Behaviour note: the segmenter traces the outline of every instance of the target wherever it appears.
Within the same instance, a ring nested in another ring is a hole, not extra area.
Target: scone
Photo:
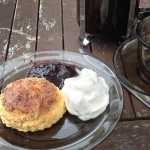
[[[7,85],[2,91],[0,97],[0,116],[2,121],[7,127],[11,127],[20,131],[26,132],[28,131],[32,131],[32,132],[45,129],[50,127],[60,119],[66,111],[64,96],[62,92],[52,83],[44,79],[40,78],[37,78],[31,77],[29,78],[28,78],[17,80]]]

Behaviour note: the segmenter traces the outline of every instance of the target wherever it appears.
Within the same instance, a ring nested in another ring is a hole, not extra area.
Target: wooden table
[[[76,4],[76,0],[0,0],[0,63],[11,59],[21,55],[25,53],[34,51],[57,50],[67,50],[77,52],[79,51],[80,46],[77,41],[79,33],[79,27],[77,23]],[[97,149],[106,150],[150,150],[150,109],[143,104],[136,98],[123,88],[124,96],[124,107],[122,115],[120,120],[113,132],[100,144],[95,147],[94,150],[99,150]],[[112,66],[112,56],[116,48],[116,43],[112,40],[108,40],[96,39],[89,45],[91,46],[86,47],[87,51],[91,51],[95,55],[102,61],[111,68]],[[146,0],[140,5],[145,6],[150,6],[150,0]],[[0,149],[4,149],[2,146]]]

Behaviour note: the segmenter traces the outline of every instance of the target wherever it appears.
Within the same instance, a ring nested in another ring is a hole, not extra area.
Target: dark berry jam
[[[55,62],[48,62],[50,63],[45,63],[35,64],[28,73],[27,77],[33,77],[44,78],[53,83],[58,87],[61,89],[63,87],[64,83],[64,81],[66,78],[73,77],[77,76],[78,74],[76,70],[76,66],[74,65],[69,64],[65,63]]]

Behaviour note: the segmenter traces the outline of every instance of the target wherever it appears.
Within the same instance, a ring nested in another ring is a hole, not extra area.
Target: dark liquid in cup
[[[127,32],[128,21],[130,8],[130,4],[131,0],[85,0],[85,27],[86,33],[88,33],[92,35],[113,36],[119,36],[119,37],[126,34]],[[80,22],[80,0],[78,0],[77,10],[78,22]],[[139,4],[133,4],[137,6]],[[135,17],[136,15],[136,11],[134,16]],[[137,7],[133,8],[134,9]],[[132,13],[133,14],[134,10]]]

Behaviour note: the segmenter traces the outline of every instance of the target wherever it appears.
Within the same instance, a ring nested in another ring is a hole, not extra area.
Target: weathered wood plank
[[[117,47],[117,45],[115,41],[108,39],[110,40],[99,39],[95,39],[92,43],[92,51],[94,55],[95,55],[103,62],[109,67],[112,68],[112,62],[113,54],[115,50]],[[121,119],[131,119],[135,118],[134,112],[132,106],[130,96],[127,90],[125,89],[123,89],[124,95],[124,107]]]
[[[9,50],[8,54],[7,59],[10,59],[21,55],[25,53],[35,51],[36,35],[37,20],[38,6],[38,0],[25,0],[27,1],[22,0],[18,0],[17,4],[16,9],[13,26],[12,31],[11,39],[10,41]]]
[[[140,7],[143,8],[149,8],[150,6],[150,1],[148,0],[140,0]]]
[[[146,121],[139,120],[141,121],[128,121],[120,122],[116,127],[114,131],[110,134],[108,138],[96,147],[95,146],[94,150],[149,150],[150,148],[150,141],[149,143],[150,135],[150,120],[144,120]]]
[[[39,23],[38,36],[39,36],[37,48],[38,51],[47,50],[61,50],[63,46],[62,41],[62,22],[61,5],[61,0],[41,0],[40,2],[39,19]]]
[[[8,44],[10,33],[11,26],[13,19],[13,12],[14,14],[16,0],[8,0],[6,1],[0,0],[0,62],[1,64],[4,60],[5,62],[5,59],[7,51]]]
[[[129,94],[129,92],[124,88],[123,87],[124,99],[124,105],[123,112],[121,118],[121,120],[127,120],[125,119],[130,120],[135,119],[135,114],[132,106],[131,97],[130,98],[131,94]]]
[[[63,0],[63,18],[64,34],[64,48],[65,50],[74,51],[78,52],[79,50],[80,45],[79,45],[78,41],[79,31],[79,27],[77,21],[77,13],[76,8],[77,10],[76,4],[76,0],[71,1],[69,0]]]
[[[115,41],[108,39],[109,40],[105,39],[101,39],[99,38],[98,40],[98,38],[92,41],[92,51],[94,55],[95,55],[103,62],[109,67],[112,67],[112,57],[114,52],[117,47],[117,45]]]
[[[144,119],[142,118],[150,118],[150,109],[146,106],[140,101],[135,97],[133,96],[131,96],[132,99],[135,112],[135,114],[138,119],[140,118]]]

